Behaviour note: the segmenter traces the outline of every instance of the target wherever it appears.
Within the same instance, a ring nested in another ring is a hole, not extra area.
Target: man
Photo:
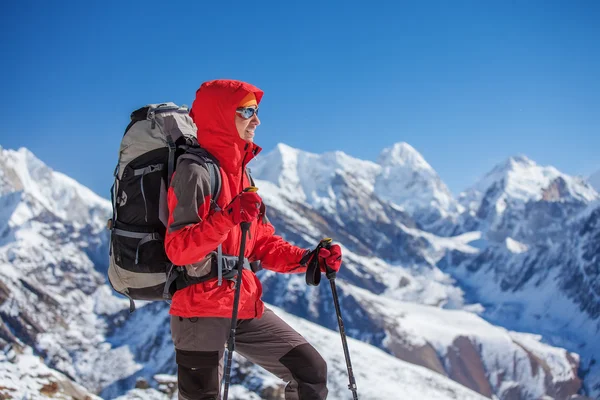
[[[169,220],[165,242],[166,253],[175,265],[185,265],[188,276],[199,277],[214,268],[215,249],[221,244],[223,255],[239,256],[241,241],[241,222],[251,223],[246,242],[245,255],[250,262],[260,261],[263,268],[283,273],[303,273],[307,266],[300,266],[300,261],[307,251],[292,245],[276,235],[265,214],[265,207],[258,193],[243,190],[251,185],[245,170],[247,163],[262,150],[254,142],[255,131],[259,124],[258,108],[264,92],[245,82],[227,80],[204,82],[197,92],[190,114],[196,125],[199,144],[218,161],[222,182],[222,189],[218,199],[211,199],[210,173],[204,165],[188,159],[179,162],[168,192]],[[178,290],[174,295],[170,311],[172,333],[178,367],[179,399],[187,400],[219,398],[224,349],[230,330],[234,293],[233,281],[224,279],[220,286],[217,277]],[[288,382],[285,391],[287,400],[325,399],[327,395],[327,370],[325,361],[307,341],[263,304],[261,283],[252,270],[243,268],[235,349],[248,359]],[[322,250],[316,255],[320,262],[337,271],[341,263],[341,249],[337,244]]]

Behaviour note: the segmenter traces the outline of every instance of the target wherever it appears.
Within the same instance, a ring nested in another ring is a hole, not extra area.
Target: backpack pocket
[[[140,156],[124,167],[123,173],[119,181],[117,196],[116,200],[118,220],[128,225],[154,227],[156,229],[165,227],[164,212],[166,205],[162,200],[166,196],[165,183],[167,179],[168,169],[164,161],[169,151],[162,149],[156,149]]]
[[[122,269],[138,273],[152,273],[165,272],[170,263],[165,253],[164,246],[164,238],[158,232],[136,232],[128,230],[119,229],[119,224],[117,224],[117,228],[113,230],[112,238],[111,239],[115,261]]]
[[[126,288],[127,295],[133,299],[152,300],[159,300],[163,299],[164,286],[167,279],[167,273],[171,265],[164,251],[162,236],[155,232],[138,232],[122,229],[122,225],[117,224],[111,235],[112,258],[111,266],[114,271],[113,277],[118,281],[118,285],[112,282],[116,290],[124,292],[118,288]]]

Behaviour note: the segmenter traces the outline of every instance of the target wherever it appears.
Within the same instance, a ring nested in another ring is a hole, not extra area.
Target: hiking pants
[[[235,341],[235,350],[252,362],[262,367],[287,382],[285,393],[285,400],[322,400],[327,398],[327,366],[320,354],[298,333],[269,309],[265,307],[265,312],[261,318],[238,320]],[[176,360],[178,367],[179,400],[207,400],[220,399],[220,383],[223,373],[223,358],[231,327],[231,318],[183,318],[171,315],[171,332],[176,351]]]

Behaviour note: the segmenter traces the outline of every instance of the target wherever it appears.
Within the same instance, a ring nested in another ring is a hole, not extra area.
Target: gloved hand
[[[341,266],[342,260],[342,253],[341,248],[338,244],[333,244],[328,248],[324,248],[319,249],[318,255],[319,259],[319,267],[322,272],[327,272],[326,265],[331,270],[338,272]]]
[[[223,211],[228,218],[236,225],[245,222],[250,222],[257,219],[262,201],[259,195],[255,192],[247,191],[243,191],[236,196],[225,208]]]

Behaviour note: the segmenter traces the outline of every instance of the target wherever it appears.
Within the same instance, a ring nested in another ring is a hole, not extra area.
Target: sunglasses
[[[258,107],[243,107],[235,109],[237,110],[235,111],[240,114],[241,117],[245,119],[249,119],[253,117],[255,114],[258,115]]]

